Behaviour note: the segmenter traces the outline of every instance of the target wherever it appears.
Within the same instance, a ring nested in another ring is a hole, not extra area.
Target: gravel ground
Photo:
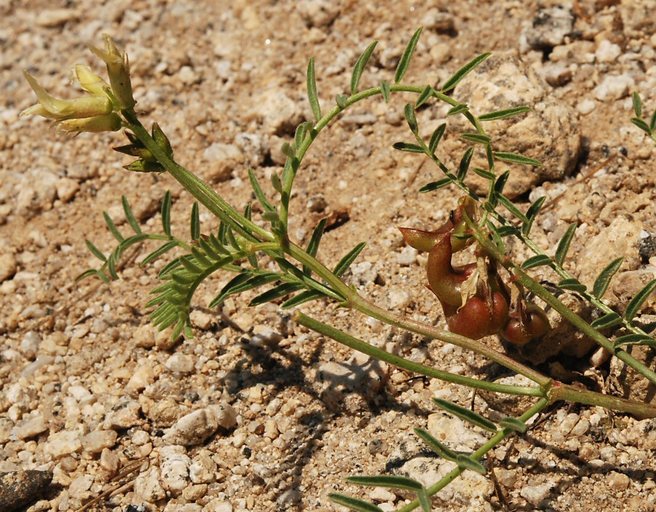
[[[434,483],[451,465],[426,455],[411,430],[423,426],[459,450],[478,446],[482,434],[433,409],[430,398],[440,395],[494,417],[518,405],[412,376],[351,352],[296,325],[273,304],[248,310],[244,298],[229,299],[219,312],[204,307],[229,277],[219,274],[199,290],[194,313],[195,339],[173,343],[150,327],[145,303],[160,265],[142,269],[136,263],[147,247],[130,254],[119,281],[107,286],[94,281],[75,282],[75,276],[94,262],[83,243],[86,237],[105,250],[113,246],[100,212],[121,218],[120,194],[126,195],[145,227],[158,230],[160,197],[170,188],[174,199],[174,229],[184,234],[191,200],[168,176],[142,176],[120,169],[126,162],[110,148],[124,143],[118,134],[63,136],[44,121],[18,115],[35,100],[20,71],[26,68],[57,96],[71,96],[68,70],[79,61],[98,67],[86,46],[109,32],[130,54],[137,105],[144,119],[157,120],[172,140],[178,161],[197,171],[237,206],[249,201],[248,166],[264,177],[279,169],[284,159],[280,149],[300,120],[311,117],[304,90],[307,59],[315,56],[319,94],[325,104],[348,88],[352,65],[372,38],[381,41],[362,81],[367,85],[390,79],[407,41],[419,24],[425,27],[407,78],[419,84],[440,82],[476,54],[491,50],[495,56],[459,86],[458,95],[480,113],[520,100],[535,107],[520,123],[499,123],[492,131],[504,149],[522,152],[546,163],[538,172],[514,169],[508,188],[521,204],[546,194],[548,203],[532,234],[540,246],[553,249],[569,223],[579,222],[569,268],[588,285],[611,258],[626,257],[607,299],[619,308],[655,274],[654,147],[631,122],[631,91],[640,91],[649,114],[656,108],[656,6],[653,0],[446,2],[395,1],[393,9],[348,0],[218,1],[0,1],[0,124],[0,502],[26,494],[18,510],[82,510],[194,512],[335,510],[326,497],[330,491],[361,492],[343,481],[350,474],[392,472]],[[416,189],[435,178],[435,171],[413,156],[392,151],[391,143],[408,138],[399,98],[387,105],[378,100],[359,105],[319,139],[298,178],[290,232],[305,242],[318,219],[328,216],[334,223],[318,256],[330,264],[361,240],[369,242],[348,279],[375,302],[429,323],[443,324],[440,307],[423,285],[422,256],[404,247],[397,226],[433,226],[442,222],[457,199],[448,190],[419,196]],[[526,435],[505,443],[489,455],[494,479],[467,474],[434,498],[434,510],[656,511],[656,423],[594,408],[560,406],[546,413]],[[497,368],[457,348],[410,336],[332,306],[316,303],[303,310],[356,335],[424,363],[482,378],[501,377]],[[589,367],[587,355],[572,359],[571,333],[560,336],[522,355],[547,373],[650,402],[655,394],[617,364]],[[378,490],[362,492],[386,511],[402,506],[408,495]],[[429,133],[447,114],[438,106],[420,112],[421,128]],[[445,161],[457,161],[462,147],[454,134],[444,140]],[[656,313],[652,300],[642,313],[646,322]],[[207,213],[200,214],[207,230],[214,224]],[[637,354],[653,366],[650,352]]]

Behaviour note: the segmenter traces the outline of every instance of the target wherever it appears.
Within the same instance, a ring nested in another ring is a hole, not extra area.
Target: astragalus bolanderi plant
[[[299,124],[293,140],[282,147],[287,160],[281,173],[271,175],[276,197],[266,197],[254,170],[249,171],[250,184],[261,211],[255,218],[250,204],[240,211],[194,174],[176,161],[170,142],[157,122],[149,132],[141,123],[132,94],[128,58],[106,35],[104,48],[91,50],[107,64],[109,84],[85,66],[76,66],[76,77],[86,95],[72,100],[52,98],[30,74],[25,74],[39,101],[23,113],[47,117],[68,132],[124,131],[129,143],[114,149],[136,159],[124,167],[131,172],[168,173],[198,201],[192,208],[190,236],[182,239],[171,232],[171,195],[165,192],[161,210],[162,232],[145,233],[123,197],[123,210],[133,234],[122,234],[106,212],[105,221],[118,244],[108,255],[87,240],[88,249],[101,261],[101,268],[85,271],[81,277],[96,276],[106,281],[118,277],[117,264],[127,247],[153,240],[161,244],[141,261],[145,264],[172,254],[159,274],[162,284],[154,290],[152,321],[161,329],[171,329],[171,337],[192,336],[189,314],[195,290],[209,275],[221,271],[235,275],[208,306],[218,306],[229,296],[256,289],[264,289],[249,305],[277,301],[283,309],[293,308],[296,322],[349,347],[415,374],[489,392],[535,398],[523,413],[494,422],[469,409],[437,398],[434,404],[488,432],[488,440],[472,453],[457,453],[421,428],[415,432],[433,452],[454,463],[454,469],[440,480],[427,487],[412,479],[394,475],[349,477],[354,484],[405,489],[416,498],[398,510],[431,509],[430,498],[465,470],[487,472],[482,461],[490,450],[513,434],[526,432],[530,420],[554,402],[565,401],[596,405],[642,417],[656,417],[656,407],[566,385],[486,345],[478,339],[495,333],[518,347],[544,335],[551,327],[542,307],[549,307],[608,352],[656,385],[656,374],[624,350],[628,344],[654,345],[656,341],[632,321],[656,283],[652,281],[629,303],[623,316],[611,309],[601,300],[621,260],[610,262],[589,291],[563,267],[576,227],[569,227],[552,258],[530,239],[531,227],[542,205],[542,198],[523,211],[502,193],[509,173],[497,171],[503,161],[537,167],[540,162],[516,153],[497,149],[483,127],[486,122],[523,115],[530,107],[521,106],[477,115],[453,95],[460,80],[490,56],[483,53],[458,70],[441,86],[407,84],[403,81],[422,30],[413,35],[391,79],[371,88],[360,88],[360,78],[377,44],[370,43],[354,65],[349,94],[337,96],[328,109],[322,108],[317,89],[313,59],[307,66],[307,93],[314,119]],[[358,244],[330,268],[316,258],[326,222],[319,222],[305,248],[293,241],[287,228],[294,181],[314,140],[334,121],[353,106],[371,98],[386,100],[399,93],[412,99],[403,110],[413,140],[394,144],[397,150],[423,155],[434,164],[441,177],[420,189],[424,193],[450,186],[463,197],[445,225],[432,231],[401,228],[406,243],[428,254],[427,283],[442,305],[449,330],[439,329],[387,311],[363,297],[343,278],[366,244]],[[383,350],[302,313],[302,304],[318,300],[330,302],[412,333],[470,350],[532,381],[534,385],[522,386],[485,381],[426,366]],[[434,102],[449,104],[449,116],[463,116],[471,127],[459,137],[470,144],[456,169],[449,169],[437,155],[447,124],[441,124],[427,141],[421,137],[415,111]],[[565,306],[555,294],[530,276],[529,270],[541,266],[549,267],[560,279],[555,289],[575,291],[598,311],[597,319],[590,324]],[[475,151],[486,156],[487,167],[470,170],[488,181],[488,192],[480,197],[465,183]],[[332,500],[356,511],[380,511],[376,505],[346,495],[332,494]],[[506,248],[506,238],[515,237],[535,254],[525,261],[516,262]],[[202,233],[198,204],[217,217],[221,224],[217,232]],[[655,127],[642,120],[642,105],[637,98],[635,124],[651,135]],[[459,267],[452,264],[452,254],[461,251],[471,252],[471,262]],[[606,336],[611,326],[618,335]]]

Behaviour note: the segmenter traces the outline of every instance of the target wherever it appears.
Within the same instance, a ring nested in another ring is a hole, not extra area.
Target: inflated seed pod
[[[546,314],[539,306],[530,304],[524,307],[522,311],[511,313],[511,318],[500,333],[502,338],[512,344],[517,346],[521,346],[525,345],[531,341],[539,338],[547,333],[551,328]]]

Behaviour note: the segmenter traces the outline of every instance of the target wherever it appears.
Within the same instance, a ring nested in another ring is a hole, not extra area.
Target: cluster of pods
[[[448,221],[434,232],[408,228],[400,228],[405,242],[419,251],[428,252],[427,270],[428,286],[441,303],[450,331],[473,339],[498,334],[506,341],[516,346],[522,346],[533,340],[541,337],[549,331],[550,327],[546,314],[539,306],[527,302],[521,289],[516,284],[514,294],[498,273],[496,262],[486,256],[481,247],[476,250],[477,261],[458,267],[452,265],[452,254],[463,250],[474,240],[469,236],[465,216],[474,220],[476,212],[476,202],[468,196],[461,199],[456,210],[452,211]]]

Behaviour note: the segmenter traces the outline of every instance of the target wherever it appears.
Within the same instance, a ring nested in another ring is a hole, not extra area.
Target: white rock
[[[401,252],[401,253],[397,255],[396,259],[398,264],[404,266],[408,266],[412,265],[416,262],[417,258],[417,250],[410,246],[405,246]]]
[[[438,440],[445,443],[450,448],[461,451],[472,451],[485,442],[486,438],[480,434],[472,427],[459,418],[439,412],[429,415],[428,420],[428,431]]]
[[[50,435],[44,446],[44,452],[49,455],[54,459],[60,458],[75,452],[81,448],[81,444],[78,433],[75,431],[70,431],[64,430]]]
[[[236,425],[236,412],[232,406],[226,403],[225,404],[213,405],[206,408],[194,411],[180,418],[168,431],[164,437],[164,441],[171,444],[177,444],[185,446],[192,446],[200,444],[207,438],[215,433],[219,428],[230,429]]]
[[[397,288],[393,288],[388,291],[388,297],[389,307],[392,309],[403,309],[411,303],[412,299],[412,294],[406,290],[401,289]]]
[[[1,283],[9,279],[15,275],[17,270],[17,263],[16,259],[14,255],[10,253],[6,253],[1,255],[0,256],[0,283]]]
[[[166,492],[162,487],[160,483],[160,471],[158,467],[152,467],[147,471],[139,475],[134,482],[134,489],[135,495],[144,501],[151,503],[158,502],[166,497]]]
[[[206,171],[208,179],[215,181],[226,181],[231,177],[233,170],[237,165],[243,161],[243,155],[241,151],[235,144],[213,143],[203,152],[203,157],[209,164]]]
[[[217,498],[207,503],[203,509],[203,512],[233,512],[233,508],[231,504],[227,501]]]
[[[113,447],[117,440],[117,433],[113,430],[97,430],[89,433],[82,437],[81,441],[82,447],[87,453],[100,453],[104,449]]]
[[[69,486],[68,491],[71,497],[75,499],[86,499],[89,495],[89,490],[94,480],[94,476],[90,475],[80,475],[73,480]]]
[[[436,8],[430,8],[424,15],[420,23],[425,29],[431,30],[439,33],[454,34],[456,30],[454,16],[448,12],[442,11]]]
[[[596,107],[596,103],[593,99],[589,98],[585,98],[578,103],[576,108],[578,112],[584,115],[591,113]]]
[[[625,74],[620,75],[612,75],[606,76],[603,80],[593,91],[595,98],[601,101],[617,100],[627,96],[629,92],[635,85],[633,78]]]
[[[20,350],[27,359],[31,360],[35,360],[41,341],[41,336],[37,333],[33,331],[28,331],[25,335],[21,341],[20,346]]]
[[[331,24],[340,13],[339,3],[328,0],[299,0],[296,4],[296,8],[308,27],[325,27]]]
[[[612,471],[606,478],[608,485],[611,489],[618,492],[626,490],[630,484],[630,478],[625,474],[614,471]]]
[[[74,21],[79,18],[79,14],[76,10],[60,8],[61,9],[46,9],[39,12],[36,20],[36,24],[43,27],[56,27],[64,24],[69,21]]]
[[[209,483],[213,482],[215,480],[215,476],[217,465],[207,452],[202,452],[193,458],[192,462],[189,468],[189,473],[190,479],[194,484]]]
[[[607,62],[605,63],[613,62],[620,56],[622,52],[620,46],[609,41],[604,39],[599,43],[597,48],[595,54],[596,59],[600,62]]]
[[[155,378],[155,373],[149,361],[147,361],[136,367],[126,386],[126,391],[129,393],[133,393],[141,391],[154,382]]]
[[[549,495],[551,491],[557,484],[553,482],[548,482],[538,485],[528,485],[521,488],[520,495],[533,506],[538,507]]]
[[[531,48],[539,50],[550,49],[563,43],[566,36],[572,32],[574,25],[574,17],[570,9],[559,6],[555,7],[540,9],[532,21],[531,25],[524,29],[522,34]]]
[[[67,203],[74,198],[80,187],[79,183],[75,180],[70,178],[60,178],[55,184],[57,196],[63,203]]]
[[[187,455],[184,447],[178,445],[162,446],[159,451],[161,463],[160,466],[161,469],[160,480],[162,487],[175,495],[179,495],[189,482],[189,468],[191,461]]]
[[[276,88],[269,88],[259,94],[254,103],[258,108],[252,111],[254,116],[261,119],[265,129],[269,135],[283,135],[292,133],[295,128],[302,120],[302,111],[298,103],[290,98],[282,89]]]
[[[17,438],[22,440],[31,438],[37,436],[42,433],[47,431],[49,427],[42,414],[37,414],[33,416],[22,420],[19,424],[15,426],[12,432]]]
[[[173,372],[181,374],[188,374],[193,372],[194,368],[195,360],[193,356],[191,355],[180,353],[175,353],[170,356],[165,363],[166,368]]]
[[[132,400],[124,400],[115,406],[107,415],[105,422],[106,428],[117,429],[126,429],[141,423],[140,415],[141,409],[139,402]]]
[[[151,326],[150,324],[139,326],[134,332],[133,337],[133,341],[136,346],[146,348],[151,348],[155,346],[156,338],[158,333],[156,329]]]

